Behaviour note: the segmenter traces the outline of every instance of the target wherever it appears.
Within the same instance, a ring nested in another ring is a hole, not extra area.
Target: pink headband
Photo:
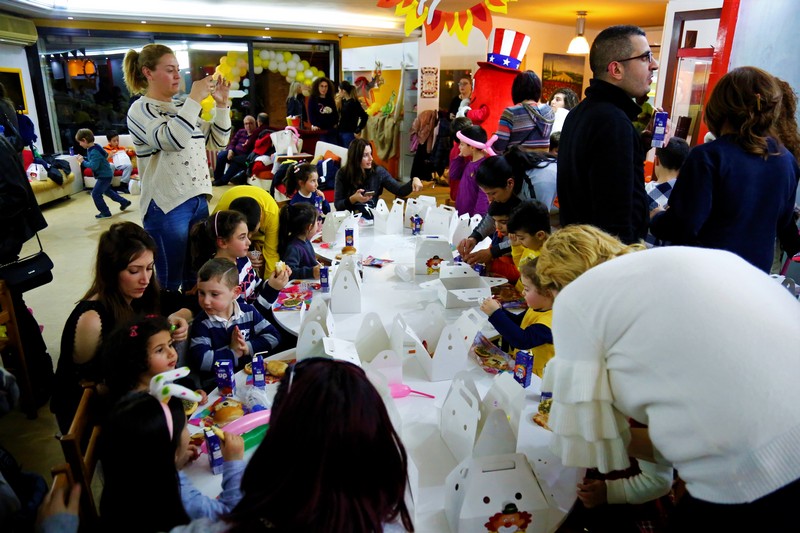
[[[168,403],[170,397],[175,397],[192,401],[197,402],[201,401],[201,396],[197,393],[180,385],[173,383],[173,380],[179,379],[187,376],[190,372],[189,367],[181,367],[158,374],[151,378],[149,393],[158,400],[164,412],[168,429],[171,440],[173,436],[173,418]]]
[[[496,154],[491,147],[495,143],[498,138],[497,135],[493,135],[486,143],[481,143],[475,140],[471,139],[467,137],[459,130],[456,134],[459,139],[466,144],[478,149],[486,152],[490,156],[495,156]]]
[[[173,420],[171,412],[169,407],[167,403],[159,402],[159,403],[163,409],[165,416],[170,438],[171,441],[173,437]]]
[[[299,139],[299,134],[296,128],[292,126],[286,126],[284,129],[292,132],[293,136],[293,142],[295,142],[296,143]]]

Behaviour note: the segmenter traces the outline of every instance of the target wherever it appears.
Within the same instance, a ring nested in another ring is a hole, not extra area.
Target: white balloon
[[[293,60],[291,60],[286,62],[288,69],[292,70],[296,70],[297,66],[297,62]]]
[[[315,76],[314,75],[311,69],[307,69],[304,73],[305,78],[310,79],[311,79]]]
[[[278,70],[281,75],[285,75],[288,69],[286,65],[286,63],[280,63],[278,66]]]
[[[250,80],[249,78],[245,78],[242,82],[242,85],[245,87],[249,87],[250,85]]]
[[[297,74],[297,71],[293,69],[289,69],[287,73],[287,77],[292,79],[293,81]]]
[[[231,82],[230,89],[231,90],[238,90],[240,85],[239,83],[234,81],[235,82]]]
[[[278,62],[273,59],[269,61],[268,68],[271,72],[273,72],[277,71],[278,67]]]
[[[241,72],[239,67],[232,67],[231,70],[231,77],[237,77],[241,75]]]
[[[258,66],[254,67],[254,73],[257,75],[262,73],[264,69],[263,68],[262,66]]]
[[[259,53],[259,57],[263,60],[267,60],[270,58],[269,55],[269,51],[267,50],[261,50]]]
[[[292,55],[292,60],[296,61],[294,62],[299,62],[300,60],[299,54],[295,53],[293,54]]]

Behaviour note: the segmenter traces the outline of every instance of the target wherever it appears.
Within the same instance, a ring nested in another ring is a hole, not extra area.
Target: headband
[[[481,143],[475,140],[471,139],[467,137],[460,131],[455,134],[460,140],[468,145],[478,149],[486,152],[490,156],[495,156],[496,154],[491,147],[495,143],[498,138],[497,135],[492,135],[492,137],[488,139],[486,143]]]
[[[189,367],[183,367],[160,373],[153,377],[150,382],[149,393],[158,400],[163,408],[171,440],[173,436],[173,421],[171,412],[167,404],[170,397],[175,397],[192,401],[199,402],[202,398],[199,394],[183,386],[173,383],[174,380],[188,376],[190,372]]]
[[[292,132],[293,142],[296,143],[299,139],[299,134],[296,128],[292,126],[285,126],[284,130]]]
[[[216,214],[215,212],[214,221],[214,227],[215,237],[218,238],[219,236],[217,227],[217,223],[218,217],[220,212],[218,210]]]

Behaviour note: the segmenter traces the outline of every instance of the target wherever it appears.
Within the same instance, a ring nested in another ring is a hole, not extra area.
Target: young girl
[[[181,400],[167,397],[163,403],[148,392],[133,392],[124,396],[116,403],[103,429],[100,452],[105,482],[100,503],[100,512],[103,531],[142,532],[168,531],[175,526],[188,523],[191,519],[204,517],[215,519],[230,511],[241,500],[240,482],[245,465],[243,459],[244,444],[240,436],[227,433],[221,447],[225,462],[223,468],[222,492],[216,500],[200,494],[180,471],[197,452],[190,446],[186,418]]]
[[[478,186],[475,176],[479,167],[487,155],[495,155],[491,148],[491,143],[487,143],[487,134],[480,126],[474,125],[464,129],[456,134],[460,141],[458,154],[467,159],[467,163],[461,170],[461,175],[451,174],[450,178],[460,181],[458,193],[456,200],[456,208],[459,215],[466,214],[472,216],[476,214],[486,215],[488,209],[489,201],[486,195]]]
[[[252,304],[265,316],[270,316],[266,311],[276,299],[279,292],[289,282],[291,270],[279,273],[275,271],[271,273],[270,278],[264,283],[250,261],[248,254],[250,243],[249,233],[245,216],[238,211],[224,210],[215,213],[194,226],[190,235],[192,246],[192,265],[195,273],[208,260],[215,257],[229,260],[236,265],[239,275],[240,298],[243,302]]]
[[[113,332],[103,346],[103,358],[105,382],[114,401],[133,391],[147,391],[153,376],[175,369],[178,363],[178,354],[173,345],[172,326],[165,317],[158,315],[146,315],[123,324]],[[207,401],[205,392],[196,390],[202,397],[199,403],[203,404]]]
[[[554,355],[553,338],[551,329],[552,319],[552,309],[554,297],[551,292],[540,287],[536,273],[536,257],[520,266],[520,271],[525,300],[529,308],[524,315],[515,315],[503,309],[498,301],[488,297],[481,305],[481,310],[489,316],[489,321],[506,341],[516,350],[529,350],[534,357],[533,373],[542,378],[544,368],[547,363]]]
[[[295,163],[287,172],[287,188],[286,195],[290,197],[290,204],[305,203],[311,204],[317,209],[320,214],[328,214],[331,210],[328,201],[317,191],[318,187],[318,174],[314,165],[307,163]]]
[[[291,268],[291,277],[299,279],[320,279],[320,265],[316,259],[315,252],[309,240],[317,231],[318,225],[318,211],[311,205],[306,203],[287,204],[280,210],[279,241],[278,250],[287,266]]]

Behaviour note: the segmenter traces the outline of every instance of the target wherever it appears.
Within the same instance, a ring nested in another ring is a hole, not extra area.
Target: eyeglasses
[[[464,81],[462,81],[457,84],[460,86],[465,86],[470,85],[470,82]]]
[[[653,60],[653,56],[652,51],[648,50],[648,51],[638,56],[633,57],[624,59],[616,60],[614,61],[619,63],[624,62],[635,60],[642,60],[640,61],[650,64]]]

